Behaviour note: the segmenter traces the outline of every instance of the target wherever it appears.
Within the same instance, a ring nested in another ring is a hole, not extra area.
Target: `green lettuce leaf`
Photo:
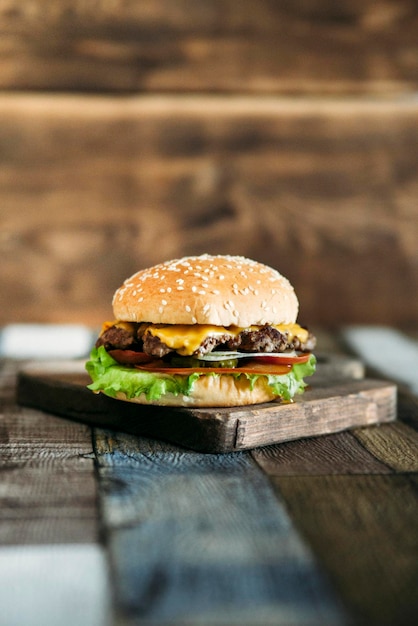
[[[285,401],[290,401],[295,395],[303,393],[307,384],[303,379],[314,374],[316,367],[316,359],[314,355],[310,355],[309,360],[305,363],[292,365],[293,366],[289,373],[282,375],[261,375],[267,377],[269,386],[271,387],[276,395],[282,397]],[[245,374],[250,380],[252,386],[254,386],[255,382],[259,376],[258,374]]]
[[[103,346],[91,350],[90,359],[86,364],[86,369],[93,382],[87,387],[94,392],[102,392],[112,397],[116,397],[118,392],[122,392],[130,399],[144,394],[148,402],[158,400],[167,393],[175,395],[190,395],[194,383],[200,376],[219,375],[212,373],[194,373],[188,376],[173,374],[153,373],[121,365],[108,354]],[[286,400],[291,400],[297,393],[302,393],[306,385],[303,378],[314,373],[316,360],[312,354],[307,363],[294,365],[289,373],[282,375],[273,375],[245,373],[229,374],[235,376],[247,376],[252,389],[260,376],[265,376],[269,385],[273,389],[275,394]]]

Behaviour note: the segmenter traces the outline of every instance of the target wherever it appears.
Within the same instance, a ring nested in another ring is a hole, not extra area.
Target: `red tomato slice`
[[[278,364],[289,365],[305,363],[310,359],[310,353],[306,353],[306,354],[294,356],[286,356],[284,355],[280,356],[268,355],[258,356],[254,356],[251,358],[260,363],[271,364]]]
[[[123,349],[112,349],[114,350],[109,350],[109,354],[120,364],[128,364],[132,365],[151,362],[154,358],[143,352],[138,352],[133,350]]]
[[[292,368],[292,364],[272,363],[265,363],[257,362],[257,360],[250,360],[247,364],[240,367],[235,368],[235,371],[240,371],[248,373],[257,373],[264,374],[281,375],[286,374],[290,372]]]

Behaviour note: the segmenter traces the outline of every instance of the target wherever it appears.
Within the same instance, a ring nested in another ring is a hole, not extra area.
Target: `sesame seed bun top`
[[[203,324],[246,327],[254,325],[295,323],[298,311],[298,301],[293,288],[289,281],[277,271],[258,262],[239,256],[214,256],[205,254],[168,261],[138,272],[126,280],[115,293],[113,299],[113,311],[116,318],[122,321],[143,322],[167,324]]]

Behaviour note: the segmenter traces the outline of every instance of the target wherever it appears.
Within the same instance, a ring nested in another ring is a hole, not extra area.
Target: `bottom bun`
[[[181,407],[226,407],[252,405],[268,402],[278,398],[269,385],[265,377],[261,377],[256,380],[252,387],[250,381],[244,376],[237,377],[227,374],[215,376],[202,376],[195,381],[190,395],[175,395],[169,393],[154,401],[147,400],[144,394],[128,399],[123,392],[119,392],[116,397],[120,400],[146,405]]]

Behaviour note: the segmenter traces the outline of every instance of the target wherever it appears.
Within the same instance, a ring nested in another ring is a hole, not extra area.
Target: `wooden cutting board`
[[[214,408],[181,408],[146,406],[121,401],[93,393],[85,387],[90,381],[84,370],[84,361],[33,362],[23,367],[18,375],[17,400],[19,404],[96,426],[160,439],[202,452],[226,452],[242,450],[296,439],[338,432],[350,428],[392,421],[396,418],[396,386],[390,383],[362,378],[363,369],[361,363],[342,357],[322,357],[319,361],[317,373],[313,376],[311,386],[292,403],[284,404],[274,402],[246,407]]]

